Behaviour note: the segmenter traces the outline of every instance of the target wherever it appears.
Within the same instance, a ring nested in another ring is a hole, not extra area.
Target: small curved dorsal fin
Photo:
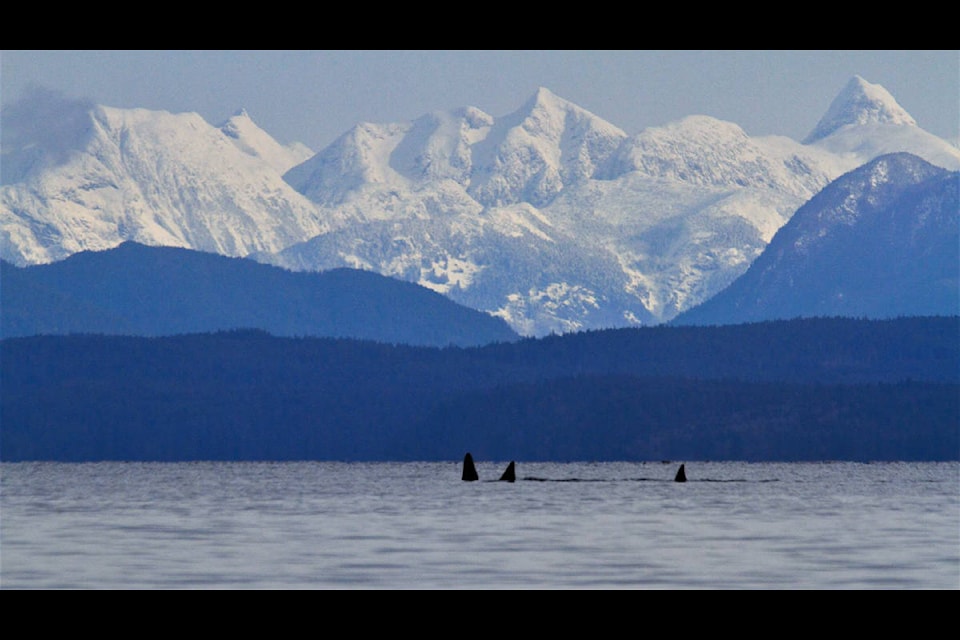
[[[674,479],[677,482],[686,482],[687,480],[685,473],[685,465],[681,464],[678,470]]]
[[[469,452],[465,455],[463,463],[462,480],[465,481],[477,481],[479,478],[472,456]]]
[[[513,482],[515,481],[515,462],[511,461],[499,479],[500,481]]]

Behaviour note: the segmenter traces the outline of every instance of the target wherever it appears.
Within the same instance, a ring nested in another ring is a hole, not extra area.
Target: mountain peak
[[[545,87],[540,86],[536,91],[534,95],[534,100],[537,102],[542,102],[548,100],[556,99],[558,97],[554,93]]]
[[[512,116],[507,118],[511,120],[515,119],[520,120],[527,117],[536,112],[556,112],[558,109],[562,111],[568,103],[545,87],[539,87]]]
[[[538,111],[555,113],[572,112],[597,117],[579,106],[559,96],[548,89],[541,86],[536,91],[527,101],[518,113],[527,116]]]
[[[245,108],[240,108],[228,119],[218,127],[221,132],[229,138],[238,149],[251,156],[263,159],[281,174],[304,161],[313,155],[313,151],[298,143],[287,145],[282,145],[265,132],[252,118]]]
[[[960,269],[960,221],[958,217],[958,189],[960,174],[938,167],[911,153],[899,152],[880,156],[834,180],[794,212],[744,274],[717,295],[676,317],[671,324],[736,324],[802,317],[857,317],[878,319],[902,316],[955,315],[960,305],[958,300]]]
[[[516,126],[522,123],[529,130],[546,128],[554,127],[553,134],[559,134],[564,127],[571,127],[583,130],[590,129],[603,132],[603,136],[621,139],[627,137],[625,132],[597,115],[541,86],[537,90],[517,112],[499,121],[509,127]]]
[[[915,119],[902,108],[888,91],[878,84],[871,84],[856,74],[833,101],[828,110],[808,137],[804,140],[804,144],[809,144],[817,141],[848,125],[887,124],[917,126]]]

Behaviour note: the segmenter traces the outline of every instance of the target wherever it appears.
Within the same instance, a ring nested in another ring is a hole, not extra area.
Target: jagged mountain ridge
[[[432,347],[460,346],[468,347],[519,339],[504,321],[456,303],[439,294],[410,283],[369,272],[340,268],[320,273],[298,273],[244,259],[171,247],[151,247],[129,241],[109,250],[80,252],[56,263],[18,267],[1,261],[3,284],[0,294],[3,310],[0,337],[81,333],[157,336],[257,328],[277,336],[304,336],[349,338]]]
[[[672,324],[734,324],[801,317],[832,316],[883,318],[916,315],[960,315],[960,172],[938,168],[911,153],[886,154],[838,178],[809,201],[778,231],[763,254],[730,287],[673,319]]]
[[[891,95],[856,77],[830,106],[831,133],[807,145],[781,137],[752,138],[734,124],[696,115],[633,136],[542,88],[515,113],[497,119],[474,108],[432,113],[410,123],[378,124],[362,123],[316,155],[288,170],[270,198],[257,200],[257,216],[207,196],[206,187],[250,193],[256,188],[225,171],[187,184],[192,195],[170,205],[177,214],[151,212],[166,234],[145,232],[144,211],[130,216],[126,227],[109,219],[111,207],[88,208],[87,213],[100,227],[78,219],[48,221],[53,195],[77,205],[76,188],[56,190],[54,174],[39,172],[18,183],[4,185],[0,205],[3,257],[14,262],[45,261],[88,243],[110,244],[125,234],[151,244],[175,244],[254,259],[304,271],[353,266],[420,283],[466,305],[496,314],[526,335],[663,322],[717,293],[742,274],[796,209],[835,178],[889,149],[912,151],[936,163],[960,168],[960,151],[909,122],[880,120],[874,115],[898,112]],[[266,228],[264,239],[251,233],[227,233],[227,229],[258,227]],[[40,183],[46,200],[25,202]],[[277,177],[276,164],[263,170]],[[237,154],[254,159],[234,143]]]
[[[889,147],[920,150],[944,163],[959,166],[957,150],[907,122],[874,122],[872,114],[902,111],[887,93],[856,77],[832,105],[832,113],[847,114],[847,126],[831,115],[836,136],[846,136],[830,150],[777,137],[751,138],[734,124],[695,115],[632,137],[542,89],[525,107],[495,123],[492,118],[461,114],[460,126],[441,126],[440,118],[391,131],[398,141],[378,148],[379,153],[354,153],[349,157],[363,160],[366,174],[379,176],[385,187],[374,190],[318,188],[324,179],[336,184],[335,175],[312,160],[294,170],[300,178],[312,166],[312,180],[300,190],[360,221],[262,259],[297,269],[342,264],[371,269],[418,281],[468,305],[494,311],[523,333],[565,332],[582,328],[658,323],[722,290],[746,270],[793,211],[834,178]],[[430,157],[430,167],[466,167],[486,185],[488,176],[505,166],[547,166],[540,181],[516,179],[511,187],[491,193],[465,180],[466,171],[440,171],[443,180],[414,179],[397,157]],[[585,252],[595,256],[593,264],[617,265],[605,274],[606,285],[570,273],[567,264],[581,264]],[[600,139],[604,144],[572,146],[579,154],[561,152],[562,122],[573,112],[578,135],[566,139]],[[432,152],[439,130],[459,130],[454,164]],[[439,234],[422,220],[443,220],[438,225],[457,232]],[[489,266],[498,255],[511,279],[497,278],[504,270]],[[590,159],[568,168],[562,162],[566,156]],[[461,151],[478,137],[477,152],[469,157]],[[529,257],[568,255],[561,263]],[[871,96],[890,100],[890,106],[872,105]],[[871,132],[866,141],[856,135],[867,127]]]

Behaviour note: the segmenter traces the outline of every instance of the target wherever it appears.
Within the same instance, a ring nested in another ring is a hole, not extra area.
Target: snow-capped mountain
[[[904,112],[884,89],[855,77],[835,100],[825,118],[832,130],[807,145],[782,137],[751,138],[737,125],[705,116],[693,116],[630,136],[602,119],[542,89],[517,112],[497,120],[474,109],[427,116],[410,125],[360,125],[324,153],[289,172],[286,179],[320,205],[352,222],[274,255],[256,258],[298,270],[348,265],[394,275],[442,291],[459,302],[503,316],[521,333],[533,335],[589,328],[663,322],[720,291],[741,275],[795,210],[836,177],[891,149],[912,151],[946,167],[960,167],[960,151],[917,127],[909,117],[890,117]],[[345,158],[351,160],[350,172],[340,167]]]
[[[837,316],[877,318],[917,315],[957,315],[960,308],[960,172],[941,169],[910,153],[884,155],[838,178],[800,208],[776,234],[763,254],[727,289],[673,319],[672,324],[733,324],[800,317]]]
[[[410,123],[359,124],[319,153],[299,163],[294,149],[277,146],[242,113],[220,128],[208,126],[195,115],[92,108],[89,128],[55,164],[43,154],[44,164],[16,163],[22,170],[0,190],[0,256],[19,265],[55,260],[83,248],[106,248],[126,239],[240,255],[297,270],[323,270],[346,265],[422,284],[462,304],[500,316],[524,335],[665,322],[719,292],[743,274],[795,211],[833,180],[882,154],[906,150],[950,171],[960,169],[960,149],[923,131],[883,88],[856,77],[842,90],[805,144],[779,136],[751,137],[735,124],[697,115],[632,135],[543,88],[513,114],[497,119],[473,107],[428,114]],[[28,155],[29,145],[5,146],[3,154]]]
[[[916,126],[917,122],[900,106],[889,92],[881,86],[869,83],[859,76],[855,76],[848,83],[832,103],[817,125],[804,141],[805,144],[811,144],[828,136],[843,128],[873,124],[887,124]]]
[[[220,128],[211,126],[195,113],[174,114],[138,109],[127,110],[62,102],[39,110],[43,113],[67,114],[53,127],[65,130],[54,136],[16,110],[4,112],[2,158],[4,182],[0,189],[0,257],[18,265],[57,261],[79,251],[111,248],[128,239],[147,244],[191,248],[233,256],[245,256],[254,251],[276,251],[327,230],[315,205],[284,181],[281,173],[313,154],[300,144],[285,149],[240,112]],[[45,97],[48,105],[57,97]]]

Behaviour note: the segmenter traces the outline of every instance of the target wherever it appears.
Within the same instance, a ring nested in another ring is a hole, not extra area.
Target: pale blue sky
[[[959,51],[819,50],[786,51],[600,50],[469,50],[385,51],[381,50],[237,51],[3,50],[0,54],[0,99],[5,105],[21,97],[28,86],[37,85],[106,106],[197,112],[212,124],[218,124],[241,108],[280,142],[300,141],[318,151],[359,122],[407,122],[428,112],[472,105],[497,118],[515,111],[542,85],[632,134],[697,113],[737,123],[751,135],[779,134],[803,140],[853,74],[886,88],[926,131],[955,142],[960,135],[960,55]]]

